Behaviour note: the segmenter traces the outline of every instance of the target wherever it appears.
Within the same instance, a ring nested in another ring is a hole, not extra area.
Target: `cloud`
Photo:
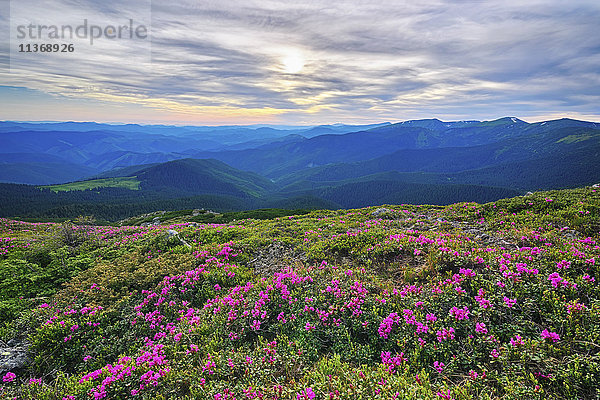
[[[268,0],[237,2],[195,1],[160,2],[147,0],[115,1],[24,0],[11,8],[11,29],[20,19],[39,24],[79,23],[85,18],[98,24],[120,23],[131,18],[149,26],[152,41],[98,39],[93,47],[76,41],[74,54],[19,55],[11,54],[12,72],[0,72],[3,82],[64,98],[101,100],[108,102],[134,104],[147,110],[148,115],[159,109],[168,121],[169,110],[173,121],[185,114],[201,123],[212,115],[222,119],[222,123],[251,121],[262,118],[288,123],[313,123],[392,120],[428,117],[464,119],[514,115],[525,118],[546,115],[584,115],[600,121],[600,72],[600,37],[596,34],[600,5],[593,1],[566,2],[545,0],[492,2],[480,1],[438,1],[412,2],[380,1],[375,4],[357,1],[332,2],[321,0],[296,3]],[[292,54],[300,68],[286,68],[285,61]],[[1,117],[10,119],[10,105]],[[127,121],[125,113],[117,118]]]

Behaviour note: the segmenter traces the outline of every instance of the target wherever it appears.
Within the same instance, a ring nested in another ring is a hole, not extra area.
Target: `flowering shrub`
[[[40,251],[49,225],[2,220],[3,267],[21,271],[49,268],[54,257],[79,268],[68,275],[65,287],[55,286],[41,299],[26,286],[0,286],[4,294],[15,296],[21,290],[20,316],[4,330],[4,337],[27,333],[31,362],[26,369],[5,373],[0,397],[33,399],[174,398],[245,399],[372,399],[589,398],[600,396],[600,336],[599,239],[600,198],[591,189],[536,194],[483,205],[464,203],[443,207],[396,205],[382,218],[375,218],[370,209],[313,212],[302,216],[237,221],[235,225],[180,223],[155,227],[88,227],[90,240],[41,262]],[[165,237],[168,229],[175,229],[191,248]]]

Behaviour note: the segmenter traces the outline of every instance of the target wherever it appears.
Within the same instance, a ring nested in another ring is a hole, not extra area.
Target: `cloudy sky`
[[[600,121],[600,3],[596,0],[534,0],[474,1],[462,0],[380,1],[174,0],[170,2],[145,0],[0,0],[0,120],[60,120],[184,124],[285,124],[364,123],[436,117],[444,120],[485,119],[514,115],[530,122],[565,117]],[[91,45],[89,29],[92,24],[113,34],[112,26],[142,27],[149,34],[131,38],[126,28],[121,38],[97,37]],[[79,26],[88,23],[87,37],[49,37],[51,26]],[[19,45],[73,44],[73,52],[19,52]]]

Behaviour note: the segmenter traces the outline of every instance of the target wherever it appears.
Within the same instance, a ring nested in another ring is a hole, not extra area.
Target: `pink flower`
[[[577,287],[577,284],[568,282],[567,280],[563,278],[556,272],[554,272],[548,276],[548,280],[551,281],[552,286],[556,288],[560,285],[564,287],[570,287],[568,286],[575,288]]]
[[[393,357],[391,356],[391,352],[383,352],[382,350],[381,356],[381,360],[383,364],[388,366],[388,371],[392,373],[394,372],[394,368],[397,366],[401,366],[403,362],[407,361],[404,357],[404,353],[400,353],[398,356],[398,354]]]
[[[444,340],[448,340],[453,339],[455,338],[454,334],[455,332],[454,328],[451,327],[447,329],[445,328],[440,329],[442,330],[438,330],[436,334],[438,339],[438,342],[442,342]]]
[[[556,342],[560,340],[560,338],[559,334],[555,332],[551,332],[546,329],[544,330],[543,330],[541,334],[542,338],[546,339],[550,339],[552,342]]]
[[[515,299],[511,299],[505,296],[504,296],[503,300],[507,307],[512,308],[517,302],[517,300]]]
[[[441,373],[443,371],[445,364],[442,362],[435,361],[433,365],[434,369],[439,373]]]
[[[455,306],[450,310],[450,314],[454,316],[457,320],[468,320],[469,318],[470,311],[469,310],[466,306],[461,309],[460,309]]]
[[[476,327],[475,330],[477,333],[486,334],[488,333],[488,331],[486,327],[485,323],[476,323]]]
[[[466,277],[474,277],[476,276],[475,272],[471,269],[467,269],[461,268],[458,272]]]
[[[311,387],[307,387],[309,388],[304,389],[302,393],[298,394],[297,397],[298,400],[303,399],[311,399],[311,400],[315,398],[315,394]]]
[[[484,298],[484,294],[485,294],[484,290],[480,288],[478,291],[478,295],[475,296],[475,300],[479,303],[480,307],[486,309],[492,306],[490,301]]]
[[[514,347],[520,346],[524,344],[524,342],[521,336],[519,335],[515,335],[515,337],[510,339],[510,344]]]
[[[390,313],[381,323],[378,330],[380,337],[387,339],[392,330],[393,326],[398,323],[400,316],[396,313]]]
[[[592,277],[588,274],[587,274],[582,277],[582,278],[588,282],[590,283],[594,283],[595,282],[595,278]]]
[[[260,329],[261,323],[259,320],[254,320],[250,327],[252,330],[256,331]]]
[[[584,305],[584,304],[576,302],[574,302],[574,303],[566,305],[568,315],[569,314],[573,314],[571,313],[581,311],[586,309],[588,308]]]
[[[3,382],[7,383],[11,382],[15,379],[16,375],[15,374],[11,372],[7,372],[3,378]]]

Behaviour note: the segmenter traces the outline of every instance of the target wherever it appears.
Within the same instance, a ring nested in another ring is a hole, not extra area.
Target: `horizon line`
[[[0,120],[0,123],[33,124],[54,124],[69,123],[80,124],[89,123],[119,126],[133,125],[142,126],[189,127],[278,127],[281,129],[290,128],[328,126],[350,126],[354,125],[358,126],[394,124],[398,124],[406,122],[436,120],[445,123],[474,122],[491,122],[509,118],[513,118],[529,124],[554,121],[565,119],[595,123],[600,123],[600,115],[597,120],[591,120],[574,118],[567,116],[562,117],[554,116],[550,119],[534,119],[528,118],[529,120],[514,116],[504,116],[491,119],[467,119],[445,120],[436,117],[399,120],[393,122],[389,120],[382,121],[347,123],[337,122],[306,124],[265,123],[243,124],[208,124],[204,125],[200,124],[195,125],[172,123],[151,123],[129,122],[86,120]]]

